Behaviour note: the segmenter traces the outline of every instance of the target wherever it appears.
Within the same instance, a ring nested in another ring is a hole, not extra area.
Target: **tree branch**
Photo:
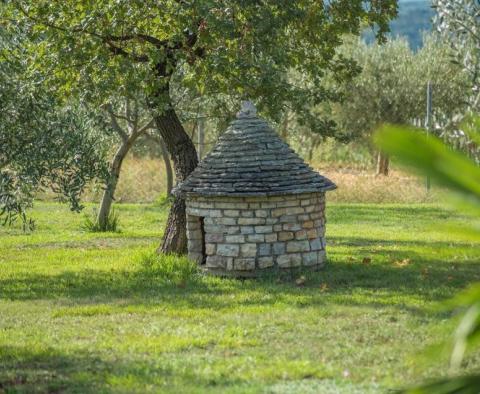
[[[109,40],[102,39],[102,41],[108,45],[108,49],[115,55],[120,55],[124,57],[129,58],[137,62],[148,62],[149,58],[145,55],[137,55],[130,53],[108,41]]]
[[[112,128],[115,130],[122,140],[124,142],[128,141],[129,137],[129,135],[122,129],[117,120],[117,116],[116,115],[113,111],[111,104],[108,104],[104,106],[105,111],[106,110],[110,117]]]
[[[137,137],[142,134],[146,132],[149,129],[153,127],[154,123],[154,118],[151,119],[145,124],[133,133],[136,134],[136,138]]]
[[[98,39],[107,45],[110,52],[116,55],[120,55],[124,57],[129,58],[137,62],[146,62],[150,59],[145,55],[139,55],[133,54],[113,44],[112,41],[126,41],[135,37],[133,36],[125,36],[121,37],[115,36],[103,36],[95,32],[89,31],[81,27],[74,27],[70,29],[60,26],[50,22],[33,17],[20,5],[18,1],[14,1],[17,9],[26,17],[32,21],[50,28],[71,34],[74,33],[79,33],[89,35]]]

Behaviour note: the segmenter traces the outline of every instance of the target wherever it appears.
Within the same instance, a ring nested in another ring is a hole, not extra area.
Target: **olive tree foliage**
[[[452,60],[462,68],[469,81],[468,90],[468,112],[478,114],[480,110],[480,0],[434,0],[433,5],[437,12],[434,22],[438,32],[447,39],[451,46],[453,51]],[[449,137],[449,143],[466,151],[473,160],[480,164],[480,148],[479,144],[472,140],[462,128],[458,127],[445,134]],[[463,121],[463,116],[459,116],[459,120]]]
[[[454,51],[455,59],[462,67],[470,79],[471,87],[470,105],[473,111],[478,111],[480,104],[480,0],[433,0],[433,6],[436,10],[437,14],[434,20],[437,30],[448,39]]]
[[[72,210],[79,211],[82,207],[80,203],[80,196],[86,184],[93,179],[104,179],[106,174],[105,153],[96,131],[101,119],[97,112],[70,103],[61,105],[43,84],[40,76],[34,73],[27,79],[28,69],[22,50],[23,32],[17,31],[11,35],[5,30],[0,30],[0,106],[2,110],[0,114],[0,219],[2,224],[11,224],[20,216],[24,226],[33,227],[33,221],[27,218],[25,210],[30,207],[36,193],[45,189],[50,189],[63,199],[69,202]]]
[[[178,0],[153,1],[107,0],[101,2],[32,0],[8,0],[3,12],[3,19],[28,26],[36,41],[30,52],[31,66],[45,73],[61,94],[75,93],[88,101],[104,104],[105,98],[120,93],[126,97],[132,91],[142,91],[152,112],[156,126],[165,142],[172,158],[177,181],[182,182],[198,164],[195,148],[179,119],[171,94],[173,81],[205,98],[224,94],[238,101],[245,98],[254,100],[262,113],[274,119],[288,106],[315,131],[328,132],[327,125],[310,112],[311,108],[334,94],[321,83],[325,74],[332,73],[339,82],[352,76],[352,60],[335,52],[345,34],[358,34],[366,26],[376,27],[380,39],[388,29],[388,23],[397,13],[397,0],[333,0],[326,2],[310,0],[264,0],[202,0],[198,1]],[[165,252],[182,252],[186,251],[185,202],[179,195],[173,201],[160,251]],[[292,69],[309,80],[308,85],[294,83],[287,75]]]
[[[360,74],[343,85],[344,100],[340,103],[331,105],[326,109],[337,124],[339,129],[348,140],[362,140],[370,144],[371,133],[382,123],[401,124],[411,124],[416,118],[423,124],[426,114],[426,93],[428,81],[433,85],[433,101],[434,121],[444,124],[447,119],[452,119],[465,110],[468,98],[466,94],[467,82],[459,66],[451,62],[451,51],[449,45],[435,35],[424,36],[424,46],[416,52],[411,50],[405,39],[393,39],[382,45],[368,45],[361,41],[354,41],[341,48],[342,53],[355,59],[362,70]],[[379,152],[377,171],[386,175],[388,171],[388,158]]]

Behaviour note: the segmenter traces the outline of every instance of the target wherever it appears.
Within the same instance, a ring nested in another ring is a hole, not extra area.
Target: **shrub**
[[[86,231],[91,232],[119,232],[118,227],[119,222],[118,215],[113,208],[107,218],[105,225],[103,226],[98,222],[97,217],[97,211],[98,210],[94,209],[91,215],[85,214],[83,223],[81,227]]]

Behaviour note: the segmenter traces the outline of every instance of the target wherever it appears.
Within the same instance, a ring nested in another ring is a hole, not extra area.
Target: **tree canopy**
[[[275,117],[287,104],[304,113],[308,112],[308,104],[317,103],[334,95],[334,91],[327,91],[321,82],[326,73],[331,72],[340,80],[352,75],[352,64],[350,59],[337,55],[335,50],[342,42],[344,33],[357,34],[366,26],[378,26],[378,38],[388,30],[388,21],[396,15],[396,1],[344,1],[318,2],[309,0],[295,1],[196,1],[168,0],[160,8],[157,1],[107,1],[93,5],[87,2],[67,1],[63,2],[16,0],[10,2],[8,16],[30,27],[32,33],[38,40],[33,44],[31,53],[36,69],[44,71],[50,81],[61,87],[61,93],[77,93],[82,96],[101,101],[120,92],[125,96],[139,89],[159,99],[157,90],[167,84],[173,73],[177,73],[180,82],[202,95],[225,93],[238,98],[252,97],[264,111]],[[308,85],[295,83],[286,73],[294,69],[308,79]]]

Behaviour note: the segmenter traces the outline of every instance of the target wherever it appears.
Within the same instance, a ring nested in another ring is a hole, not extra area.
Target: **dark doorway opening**
[[[201,238],[201,244],[202,250],[201,248],[202,257],[201,264],[204,265],[206,264],[206,253],[205,236],[204,221],[204,217],[199,217],[200,228]]]

